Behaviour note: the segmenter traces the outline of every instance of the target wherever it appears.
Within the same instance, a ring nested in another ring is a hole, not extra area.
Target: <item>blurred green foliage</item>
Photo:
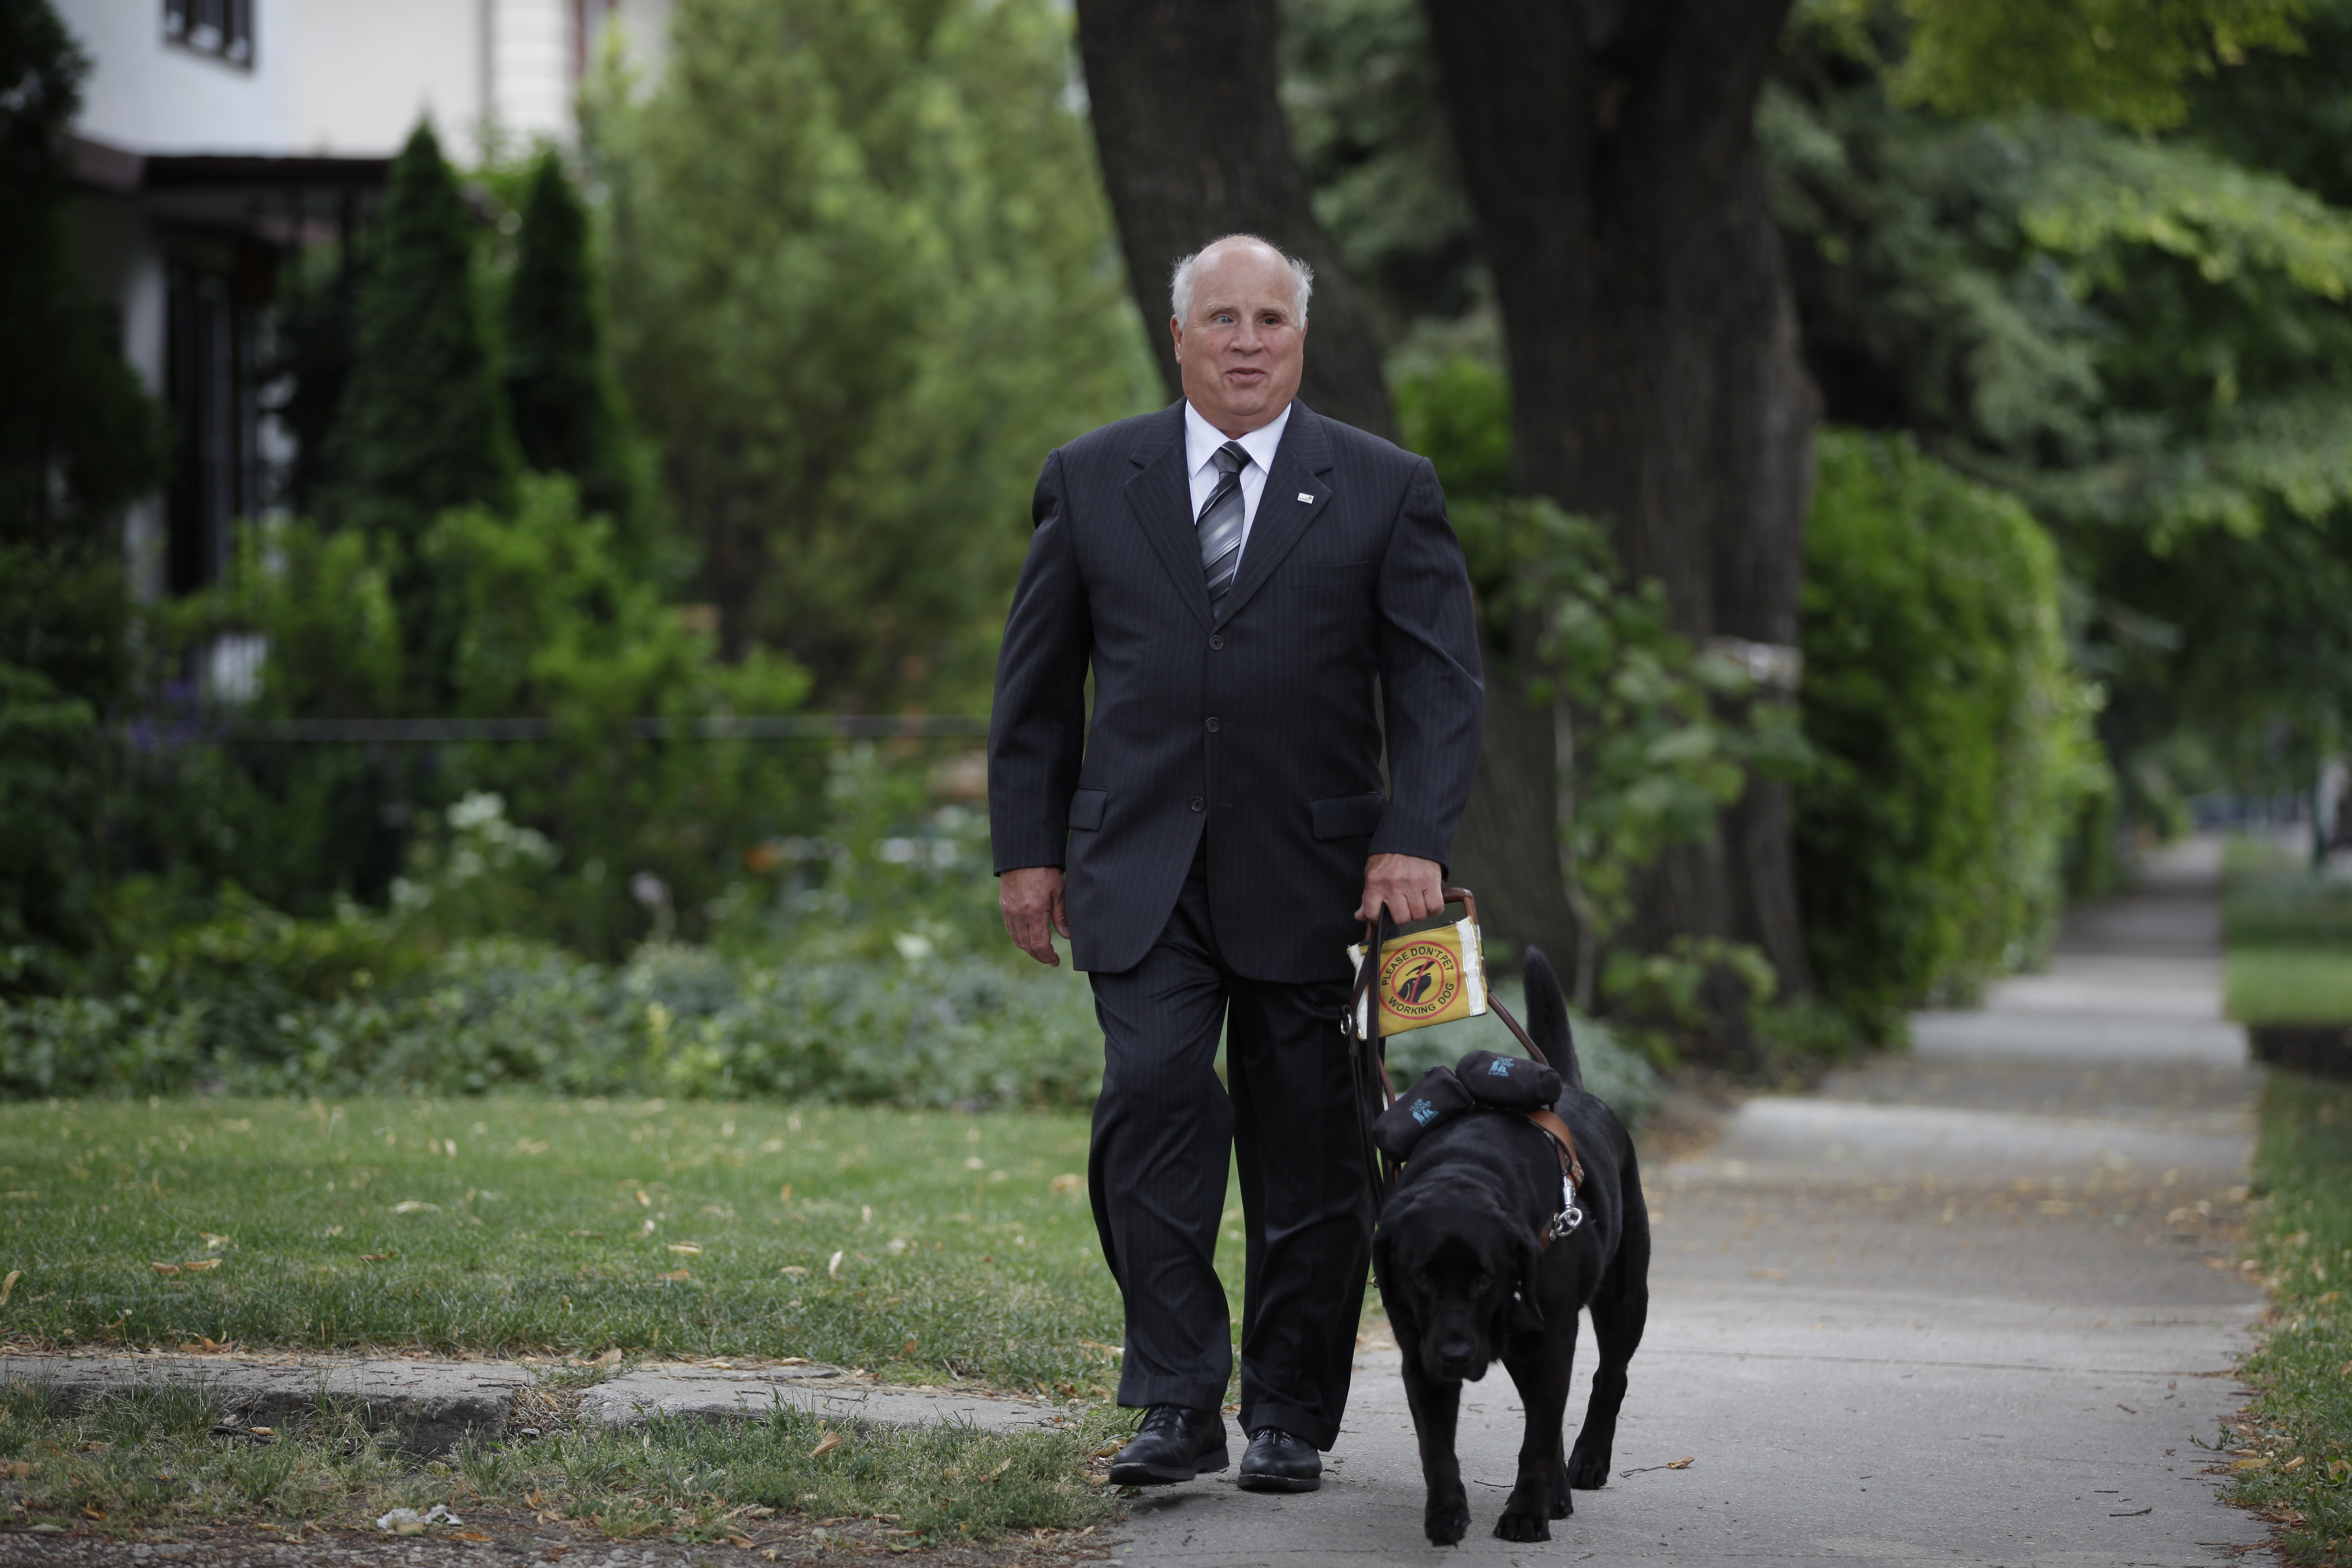
[[[2352,112],[2352,83],[2343,76],[2352,5],[2071,4],[2049,7],[1835,1],[1800,8],[1759,117],[1804,318],[1807,356],[1833,423],[1911,432],[1937,458],[2021,498],[2056,538],[2071,587],[2067,630],[2078,666],[2108,689],[2098,729],[2119,779],[2119,826],[2165,832],[2189,790],[2303,788],[2352,704],[2352,183],[2336,131]]]
[[[1646,1048],[1671,1058],[1675,1032],[1705,1026],[1697,993],[1711,972],[1733,972],[1758,1003],[1771,997],[1777,980],[1761,954],[1742,943],[1684,941],[1647,955],[1617,947],[1613,941],[1632,914],[1635,877],[1670,847],[1704,839],[1720,810],[1739,797],[1752,771],[1784,779],[1801,775],[1812,759],[1791,707],[1759,697],[1750,673],[1728,659],[1701,653],[1668,628],[1662,587],[1627,575],[1600,526],[1542,500],[1511,497],[1508,386],[1496,372],[1458,354],[1399,381],[1397,402],[1404,440],[1436,466],[1491,641],[1532,663],[1531,697],[1559,709],[1562,869],[1582,942],[1562,973],[1580,1006],[1605,1002]]]
[[[1005,600],[1028,542],[1026,505],[1041,458],[1054,444],[1156,401],[1154,379],[1125,293],[1083,120],[1067,103],[1070,19],[1045,0],[681,1],[662,80],[641,99],[608,74],[590,114],[593,165],[607,195],[616,348],[629,395],[660,445],[677,518],[702,552],[702,594],[717,607],[728,658],[761,644],[787,652],[813,675],[814,700],[835,710],[885,711],[913,700],[951,709],[983,700]]]
[[[2051,939],[2064,899],[2064,851],[2089,805],[2113,787],[2090,728],[2097,694],[2070,666],[2062,626],[2062,585],[2055,546],[2018,502],[1934,462],[1906,438],[1824,431],[1818,486],[1808,532],[1803,614],[1803,729],[1821,763],[1797,787],[1799,879],[1810,952],[1822,993],[1877,1033],[1898,1027],[1903,1010],[1931,1000],[1967,999],[1985,979],[2037,959]]]
[[[473,219],[429,124],[419,123],[393,165],[381,215],[370,227],[357,296],[355,352],[326,442],[329,479],[323,514],[333,525],[367,534],[382,553],[400,630],[404,712],[439,712],[451,695],[449,668],[459,629],[450,585],[437,576],[425,551],[426,535],[444,509],[478,504],[503,510],[514,505],[518,458],[484,330],[474,262]]]
[[[0,10],[0,947],[37,942],[58,954],[87,953],[102,936],[99,792],[106,752],[99,724],[121,698],[129,659],[119,510],[162,478],[164,446],[161,414],[110,343],[106,323],[76,273],[68,215],[71,193],[68,130],[77,117],[89,64],[47,3]]]
[[[571,475],[578,482],[582,512],[606,520],[614,537],[614,554],[625,565],[641,572],[655,560],[650,477],[625,416],[606,348],[603,304],[592,257],[589,216],[555,151],[545,148],[533,162],[518,223],[514,263],[507,283],[502,334],[503,387],[522,461],[535,472]]]

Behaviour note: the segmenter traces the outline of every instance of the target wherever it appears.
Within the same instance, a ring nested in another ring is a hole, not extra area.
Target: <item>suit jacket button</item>
[[[1190,803],[1190,809],[1197,813],[1205,810],[1205,803],[1203,797],[1193,797]]]
[[[1210,647],[1213,650],[1221,650],[1224,646],[1224,639],[1220,636],[1213,636],[1209,640]]]
[[[1219,730],[1219,720],[1214,717],[1211,717],[1206,720],[1206,727],[1207,731],[1213,733]]]

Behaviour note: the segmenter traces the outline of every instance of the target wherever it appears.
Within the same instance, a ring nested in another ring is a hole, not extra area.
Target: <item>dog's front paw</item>
[[[1424,1515],[1424,1531],[1433,1545],[1457,1545],[1465,1536],[1470,1520],[1465,1499],[1442,1504],[1433,1503],[1426,1508]]]
[[[1494,1532],[1496,1537],[1507,1541],[1526,1542],[1543,1542],[1551,1539],[1549,1519],[1541,1512],[1507,1510],[1498,1521]]]
[[[1567,1469],[1568,1485],[1577,1489],[1600,1489],[1606,1485],[1611,1455],[1606,1451],[1591,1451],[1580,1447],[1570,1455]]]
[[[1551,1504],[1550,1517],[1557,1520],[1572,1516],[1574,1508],[1568,1470],[1565,1466],[1556,1463],[1551,1468],[1549,1481]]]

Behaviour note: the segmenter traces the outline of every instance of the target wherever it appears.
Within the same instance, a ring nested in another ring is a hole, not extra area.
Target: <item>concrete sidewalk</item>
[[[1815,1095],[1749,1100],[1706,1154],[1645,1173],[1657,1243],[1649,1332],[1633,1370],[1612,1480],[1537,1546],[1504,1544],[1488,1534],[1514,1475],[1519,1427],[1516,1396],[1500,1369],[1466,1392],[1460,1439],[1475,1517],[1462,1556],[1507,1560],[2178,1565],[2234,1563],[2267,1536],[2260,1520],[2216,1502],[2202,1448],[2242,1393],[2228,1373],[2262,1296],[2231,1262],[2257,1081],[2240,1032],[2220,1018],[2219,847],[2194,844],[2155,865],[2134,895],[2074,919],[2050,973],[2008,982],[1979,1012],[1920,1016],[1912,1054],[1832,1077]],[[1363,1354],[1350,1416],[1318,1494],[1275,1499],[1238,1492],[1228,1474],[1141,1498],[1114,1560],[1124,1564],[1327,1564],[1452,1559],[1425,1544],[1417,1461],[1393,1350]]]

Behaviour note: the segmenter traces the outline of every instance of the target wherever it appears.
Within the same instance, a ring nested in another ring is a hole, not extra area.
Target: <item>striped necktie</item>
[[[1247,452],[1236,442],[1228,441],[1212,458],[1220,473],[1215,487],[1199,514],[1197,525],[1198,543],[1208,592],[1213,610],[1230,591],[1236,577],[1244,530],[1244,504],[1240,484],[1241,471],[1250,460]]]

